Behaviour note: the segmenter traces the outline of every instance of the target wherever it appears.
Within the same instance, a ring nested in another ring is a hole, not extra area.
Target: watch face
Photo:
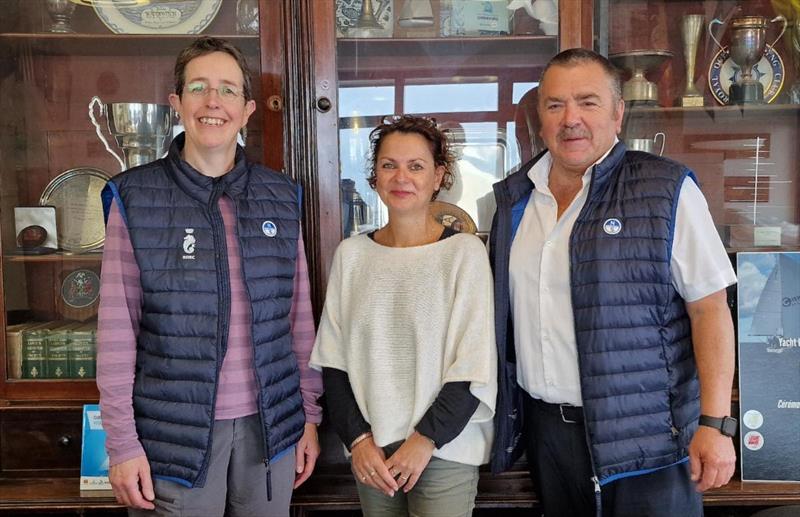
[[[722,423],[721,429],[722,434],[727,436],[732,437],[736,434],[738,423],[736,419],[731,417],[724,417]]]

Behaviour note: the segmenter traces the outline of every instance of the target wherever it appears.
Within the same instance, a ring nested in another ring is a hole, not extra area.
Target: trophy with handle
[[[94,96],[89,104],[89,116],[99,138],[108,152],[116,158],[120,165],[122,171],[154,161],[164,155],[172,139],[173,113],[171,106],[159,104],[132,102],[121,102],[105,104],[99,97]],[[105,115],[109,133],[113,135],[122,152],[124,159],[111,149],[101,130],[100,125],[95,118],[95,105],[99,106],[101,115]]]
[[[730,54],[732,61],[740,67],[741,73],[739,79],[731,85],[729,95],[731,104],[764,103],[764,88],[760,81],[753,77],[753,68],[763,57],[767,46],[766,39],[766,29],[770,23],[782,21],[783,27],[779,35],[768,47],[773,47],[783,35],[787,27],[787,20],[782,14],[770,20],[762,16],[742,16],[734,18],[730,23],[732,29],[731,33]],[[714,25],[725,25],[720,19],[714,19],[709,24],[708,30],[710,35],[719,48],[724,51],[725,49],[715,36],[712,29]]]

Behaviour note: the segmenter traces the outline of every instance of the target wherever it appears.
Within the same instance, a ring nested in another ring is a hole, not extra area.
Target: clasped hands
[[[415,431],[400,447],[392,456],[387,459],[382,449],[375,444],[371,436],[357,443],[352,449],[352,470],[357,481],[381,491],[390,497],[394,497],[395,492],[401,489],[406,493],[413,489],[430,460],[435,447],[431,440]]]

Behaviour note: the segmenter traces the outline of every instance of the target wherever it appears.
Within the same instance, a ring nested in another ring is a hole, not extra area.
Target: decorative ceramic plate
[[[68,252],[86,252],[102,247],[105,236],[105,229],[102,204],[100,194],[110,176],[102,170],[90,167],[78,167],[64,172],[52,180],[46,187],[40,198],[40,206],[54,206],[56,213],[56,226],[59,248]]]
[[[452,228],[454,230],[463,233],[476,233],[477,227],[473,220],[468,213],[454,204],[441,201],[432,201],[430,208],[430,212],[436,220],[446,227]]]
[[[145,6],[124,7],[131,2],[124,0],[114,2],[93,3],[94,9],[101,21],[112,31],[119,34],[199,34],[211,23],[221,6],[223,0],[152,0]]]
[[[87,269],[79,269],[73,271],[66,276],[62,283],[61,290],[61,297],[65,304],[73,308],[84,308],[90,306],[96,302],[99,296],[100,284],[100,279],[96,273]]]
[[[741,74],[740,67],[734,63],[730,57],[729,46],[718,51],[709,65],[708,81],[709,89],[719,104],[726,105],[730,103],[729,91],[731,84],[737,81]],[[753,75],[764,86],[764,101],[770,103],[774,101],[780,92],[784,82],[785,70],[783,62],[777,51],[772,46],[767,46],[763,57],[753,68]]]

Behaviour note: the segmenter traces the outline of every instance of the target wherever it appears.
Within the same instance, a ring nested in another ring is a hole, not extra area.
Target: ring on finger
[[[369,474],[370,477],[374,476],[377,473],[376,470],[372,470]]]
[[[408,480],[410,478],[407,476],[402,476],[401,474],[400,479],[404,481],[404,482]]]
[[[360,478],[362,482],[366,482],[367,478],[367,476],[361,476],[361,478]]]

